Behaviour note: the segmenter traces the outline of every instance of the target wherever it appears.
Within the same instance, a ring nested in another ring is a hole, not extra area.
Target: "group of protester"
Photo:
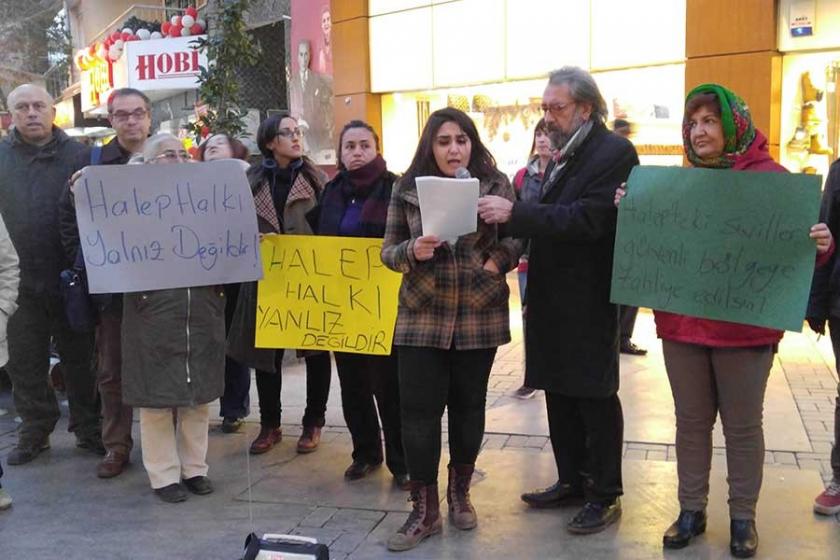
[[[470,497],[471,480],[483,438],[487,385],[497,347],[510,341],[507,272],[520,267],[525,312],[526,375],[523,391],[544,390],[558,482],[521,497],[534,508],[582,506],[566,527],[575,534],[599,532],[621,517],[623,414],[618,396],[620,333],[618,308],[609,299],[617,212],[629,173],[640,162],[630,141],[606,128],[607,107],[591,74],[566,66],[548,77],[529,167],[511,183],[499,169],[469,116],[453,107],[434,111],[426,122],[411,164],[400,178],[387,169],[374,128],[359,120],[348,123],[339,135],[339,173],[329,182],[304,154],[299,123],[288,114],[273,115],[261,124],[256,138],[263,161],[243,168],[251,185],[260,233],[383,238],[382,262],[403,275],[391,356],[335,353],[344,413],[353,443],[352,463],[344,474],[350,480],[362,478],[385,462],[399,487],[409,490],[413,508],[405,522],[387,541],[389,550],[408,550],[442,529],[438,483],[443,411],[448,410],[449,456],[446,496],[450,523],[463,531],[476,527],[479,519]],[[250,452],[265,453],[281,440],[281,393],[284,350],[255,348],[256,285],[195,287],[98,296],[96,333],[70,330],[57,284],[61,270],[82,263],[72,195],[81,168],[92,165],[179,163],[190,159],[179,140],[167,133],[150,136],[150,101],[136,89],[115,90],[107,103],[116,137],[102,148],[85,149],[52,125],[52,101],[42,88],[26,84],[9,94],[15,129],[0,145],[0,211],[10,232],[0,231],[0,327],[9,319],[9,371],[21,424],[18,443],[6,460],[14,466],[30,462],[45,449],[60,414],[48,378],[50,337],[55,337],[64,367],[73,430],[79,447],[104,455],[96,473],[105,479],[122,473],[132,450],[132,408],[139,408],[142,458],[154,492],[168,503],[213,491],[206,462],[210,403],[221,396],[222,430],[237,431],[249,408],[250,367],[256,370],[261,426]],[[676,409],[680,515],[662,537],[666,548],[682,548],[705,530],[714,421],[719,411],[726,436],[732,553],[739,558],[756,554],[755,509],[761,484],[764,449],[762,414],[767,376],[783,332],[656,311],[655,315]],[[747,107],[737,94],[709,83],[689,92],[682,126],[686,158],[695,167],[785,172],[770,156],[766,138],[754,128]],[[415,178],[422,176],[454,177],[462,167],[479,180],[478,229],[451,242],[424,233]],[[816,246],[814,294],[808,320],[816,331],[840,323],[840,296],[831,282],[837,266],[831,230],[821,222],[808,231]],[[306,352],[307,395],[298,452],[318,449],[332,370],[328,352]],[[215,134],[201,145],[198,159],[247,158],[247,152],[237,139]],[[822,212],[830,226],[839,227],[840,168],[834,164]],[[838,477],[818,499],[824,513],[840,510],[840,451],[831,456]]]

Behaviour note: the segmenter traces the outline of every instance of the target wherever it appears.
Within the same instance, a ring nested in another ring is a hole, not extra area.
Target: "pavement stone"
[[[625,441],[625,515],[620,525],[599,537],[569,539],[560,528],[571,512],[528,512],[518,500],[518,493],[553,483],[556,476],[549,438],[517,429],[516,416],[531,406],[544,415],[543,394],[525,402],[509,395],[522,383],[522,334],[518,306],[511,305],[513,343],[499,349],[490,380],[487,408],[507,407],[509,426],[485,434],[472,494],[481,520],[477,531],[460,532],[447,524],[442,535],[408,553],[393,556],[383,546],[389,535],[404,522],[410,507],[407,493],[397,490],[384,466],[365,480],[347,483],[341,475],[350,461],[351,441],[341,412],[338,382],[333,383],[321,448],[313,455],[299,456],[293,448],[302,428],[295,421],[283,425],[285,440],[265,456],[248,456],[246,447],[259,429],[256,405],[240,434],[224,435],[217,430],[214,407],[208,460],[217,492],[207,497],[191,496],[185,504],[162,504],[149,490],[139,451],[139,433],[135,424],[136,449],[129,469],[119,478],[102,482],[93,475],[98,458],[74,448],[72,434],[66,433],[67,401],[61,398],[63,417],[52,437],[53,447],[28,466],[6,468],[3,484],[17,500],[11,511],[0,514],[0,559],[48,557],[59,549],[66,560],[97,558],[141,560],[163,558],[237,558],[249,531],[311,535],[330,545],[333,559],[406,558],[509,558],[511,549],[522,558],[648,558],[661,555],[661,532],[677,512],[673,441]],[[811,516],[809,503],[831,476],[830,461],[837,378],[829,340],[809,335],[786,334],[771,375],[780,375],[799,416],[789,421],[801,423],[811,449],[807,451],[780,445],[765,452],[765,485],[759,505],[763,556],[770,558],[840,558],[837,519]],[[674,558],[725,557],[725,448],[718,445],[713,449],[713,479],[710,512],[718,511],[707,532],[692,548]],[[641,311],[635,339],[651,351],[648,357],[622,357],[622,376],[635,375],[638,368],[657,367],[661,356],[648,312]],[[305,403],[303,362],[291,359],[284,373],[284,418],[299,420]],[[9,392],[0,392],[0,461],[15,445],[18,423]],[[447,462],[447,416],[443,418],[441,474]],[[668,409],[671,396],[659,387],[656,397]],[[664,427],[673,422],[673,415],[655,419]],[[633,396],[624,399],[626,412]],[[252,403],[258,402],[252,386]]]

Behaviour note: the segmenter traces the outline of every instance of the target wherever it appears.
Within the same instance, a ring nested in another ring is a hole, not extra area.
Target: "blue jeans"
[[[527,284],[527,272],[518,271],[518,284],[519,288],[520,300],[523,306],[525,305],[525,296]]]

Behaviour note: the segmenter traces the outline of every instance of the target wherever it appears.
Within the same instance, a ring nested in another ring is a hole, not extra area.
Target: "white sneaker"
[[[10,495],[2,488],[0,488],[0,511],[8,509],[12,506],[13,501]]]

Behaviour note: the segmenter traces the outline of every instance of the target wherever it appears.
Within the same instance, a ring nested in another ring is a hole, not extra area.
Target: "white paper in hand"
[[[453,244],[459,236],[477,232],[477,203],[479,195],[479,180],[475,178],[465,179],[430,177],[416,177],[416,182],[421,214],[423,235],[434,235]]]

